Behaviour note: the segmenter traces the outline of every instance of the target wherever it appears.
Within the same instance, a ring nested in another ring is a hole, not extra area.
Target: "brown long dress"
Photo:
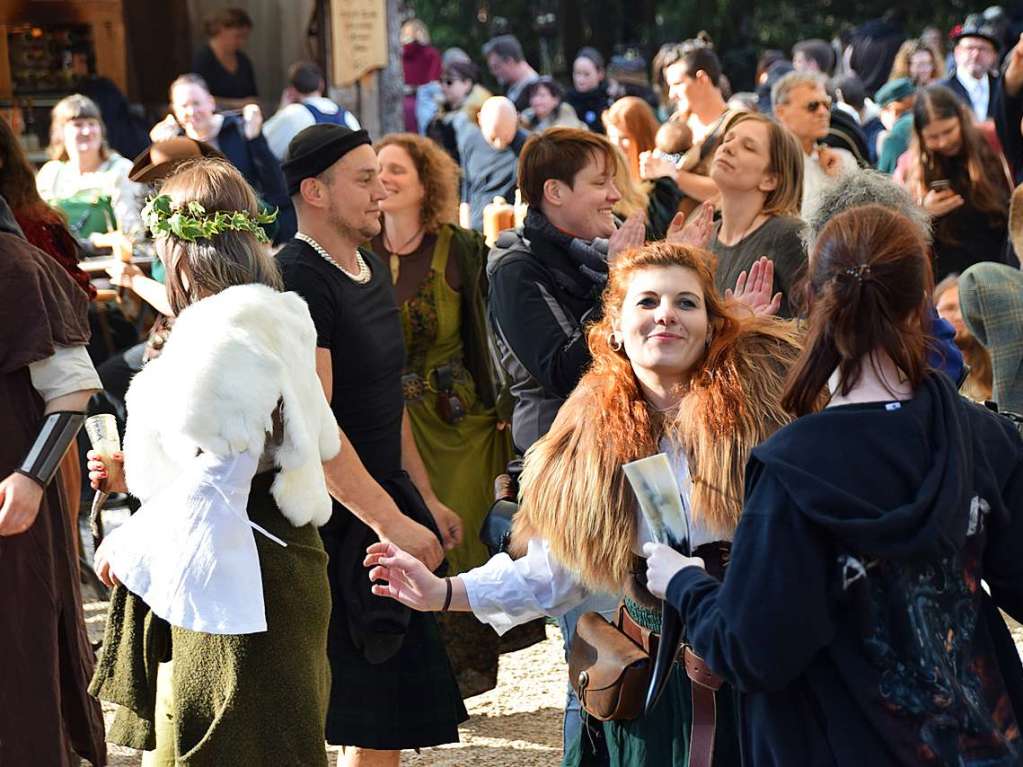
[[[23,534],[0,538],[0,748],[0,765],[77,766],[71,749],[97,766],[106,764],[102,714],[98,703],[86,691],[94,660],[85,630],[69,523],[63,505],[58,479],[48,486],[35,523]],[[18,236],[0,228],[0,434],[0,478],[5,478],[20,464],[39,432],[44,404],[32,385],[28,365],[51,356],[58,345],[84,345],[88,342],[87,297],[57,263]]]

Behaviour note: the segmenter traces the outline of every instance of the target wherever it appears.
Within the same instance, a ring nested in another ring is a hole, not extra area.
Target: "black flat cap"
[[[324,123],[313,125],[299,132],[289,143],[285,161],[281,163],[290,196],[298,193],[302,180],[319,175],[352,150],[362,145],[371,145],[369,134],[364,130],[354,131],[344,126]]]

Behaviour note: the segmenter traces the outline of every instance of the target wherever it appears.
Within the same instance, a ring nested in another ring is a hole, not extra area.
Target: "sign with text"
[[[334,0],[331,4],[331,34],[333,57],[333,83],[338,86],[350,85],[372,70],[386,68],[388,61],[386,0]]]

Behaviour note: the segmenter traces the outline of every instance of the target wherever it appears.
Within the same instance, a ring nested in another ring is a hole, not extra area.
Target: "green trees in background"
[[[909,35],[918,34],[926,25],[935,25],[945,33],[972,11],[982,10],[985,5],[957,0],[857,0],[803,0],[799,2],[778,2],[770,0],[405,0],[406,8],[427,23],[437,48],[460,47],[482,65],[480,46],[492,35],[507,32],[517,34],[533,64],[566,80],[573,54],[583,45],[592,45],[607,56],[633,47],[649,61],[661,43],[693,37],[702,29],[708,32],[722,54],[724,68],[736,89],[750,89],[757,55],[766,48],[778,48],[788,52],[796,41],[817,36],[827,39],[896,8],[905,14],[904,28]]]

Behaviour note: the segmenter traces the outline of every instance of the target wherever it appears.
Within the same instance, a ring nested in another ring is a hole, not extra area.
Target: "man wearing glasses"
[[[780,79],[772,89],[772,103],[774,115],[799,141],[804,151],[804,178],[801,214],[805,220],[813,212],[822,193],[836,183],[843,174],[858,167],[855,158],[848,150],[825,146],[820,143],[828,133],[831,119],[831,99],[825,91],[823,76],[818,73],[803,73],[793,72]]]
[[[970,106],[978,123],[994,119],[996,112],[996,94],[997,78],[991,73],[997,68],[1000,43],[995,27],[985,22],[981,14],[971,14],[965,21],[955,39],[954,57],[955,73],[941,84],[948,86],[966,104]]]

